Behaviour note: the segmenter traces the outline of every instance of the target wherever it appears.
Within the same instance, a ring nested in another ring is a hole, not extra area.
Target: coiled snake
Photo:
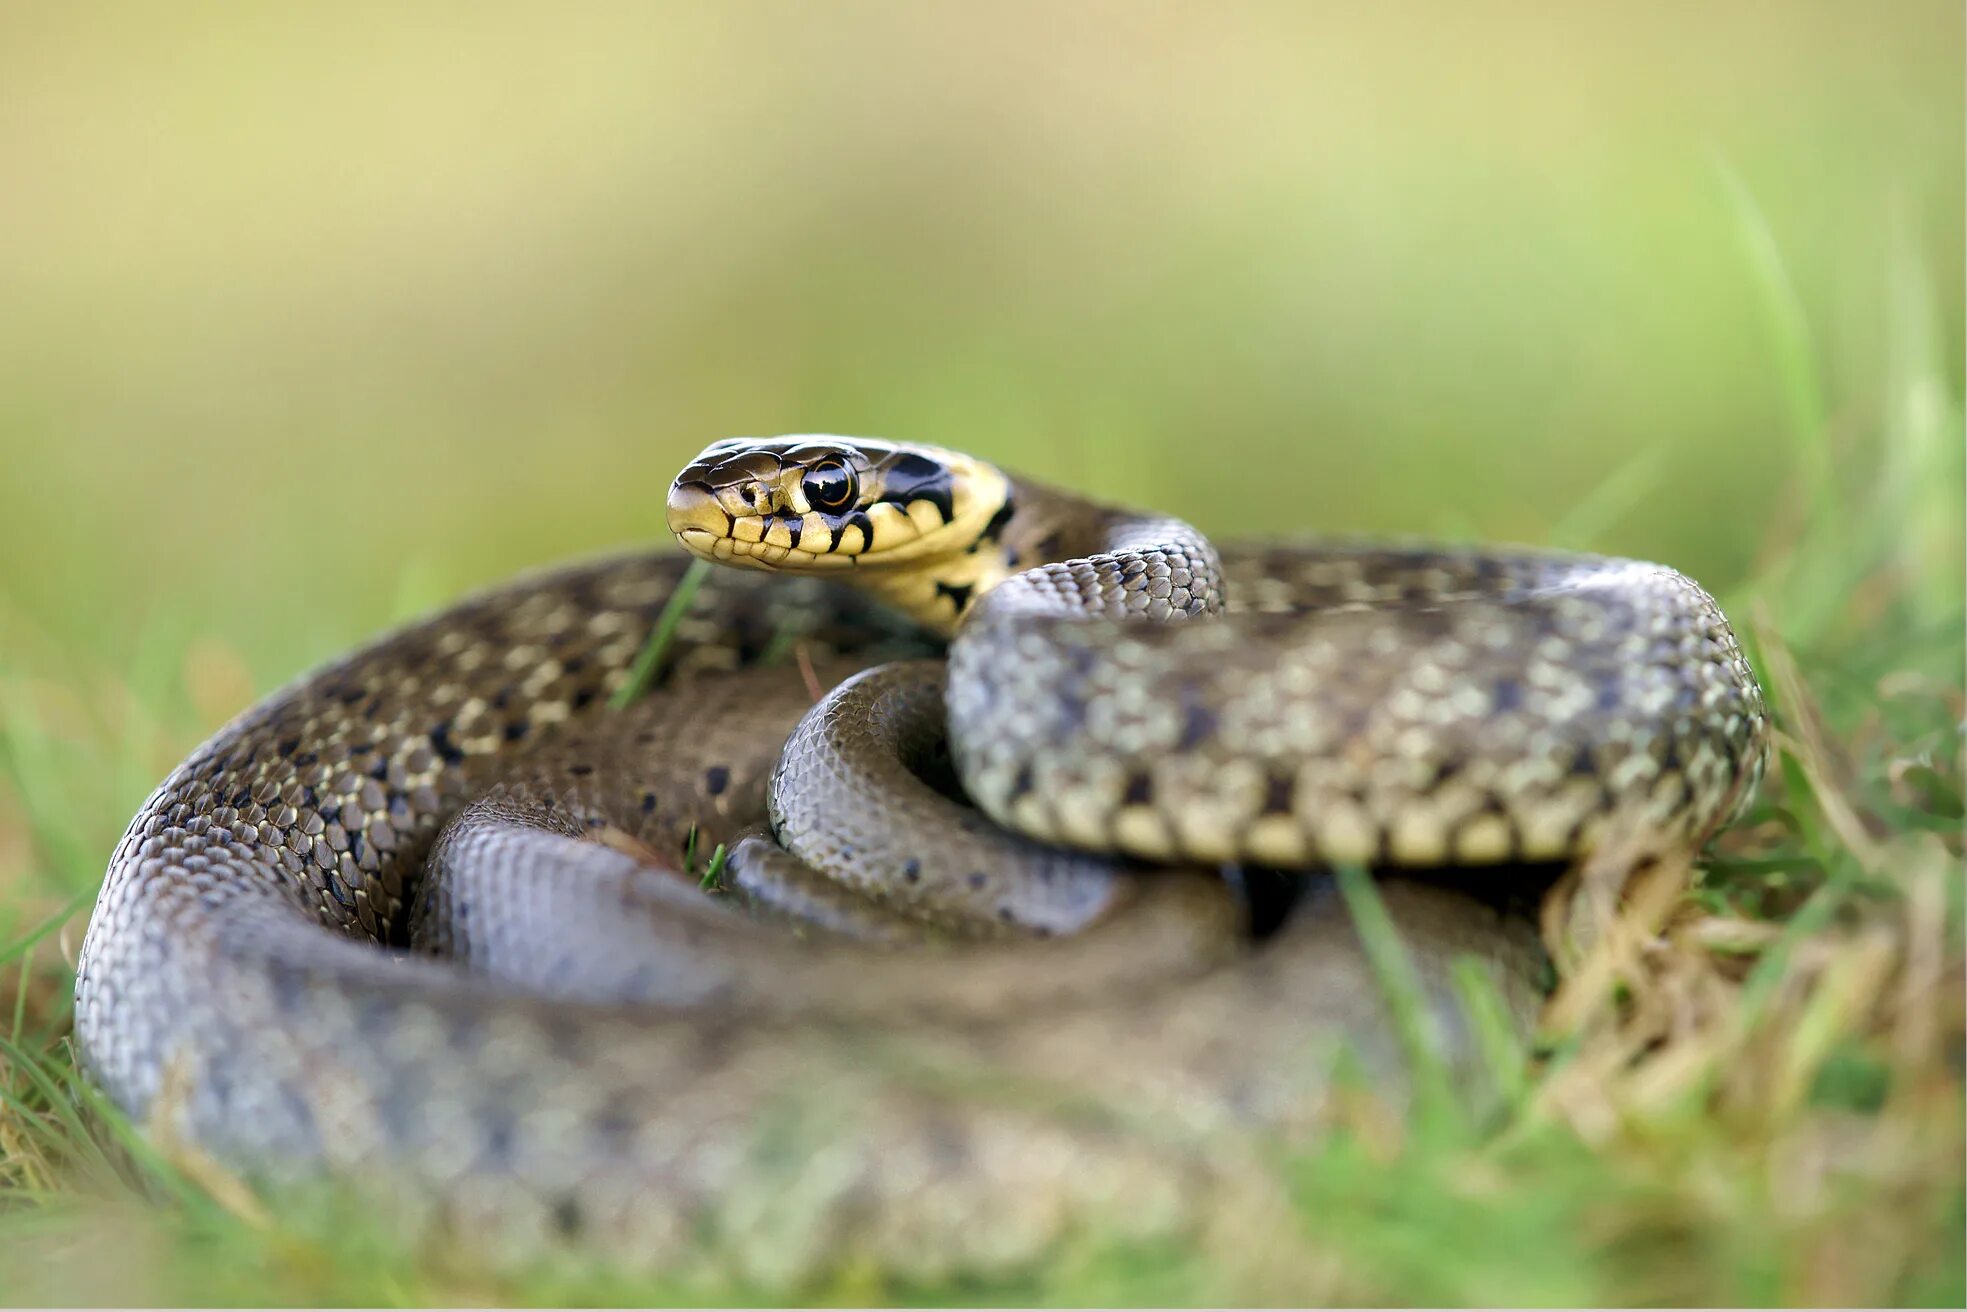
[[[80,959],[75,1028],[85,1067],[119,1105],[157,1131],[258,1176],[339,1177],[412,1221],[508,1255],[572,1243],[648,1263],[732,1237],[794,1265],[863,1253],[917,1268],[1019,1259],[1082,1224],[1184,1225],[1206,1212],[1210,1136],[1241,1126],[1287,1142],[1316,1131],[1341,1041],[1368,1077],[1397,1086],[1400,1066],[1385,1003],[1344,906],[1318,877],[1272,931],[1252,937],[1239,871],[1371,862],[1465,1088],[1478,1084],[1448,966],[1473,955],[1520,1021],[1535,1010],[1540,957],[1527,923],[1445,883],[1399,877],[1405,867],[1473,869],[1579,857],[1619,825],[1699,843],[1754,788],[1766,733],[1759,689],[1724,618],[1695,583],[1655,564],[1527,552],[1270,544],[1220,552],[1182,522],[1110,510],[934,447],[821,437],[714,444],[671,487],[669,524],[690,554],[765,571],[714,570],[680,615],[656,690],[621,710],[609,707],[689,557],[644,553],[543,573],[458,605],[302,678],[224,727],[157,788],[113,856]],[[700,891],[694,868],[720,843],[736,845],[721,892]]]

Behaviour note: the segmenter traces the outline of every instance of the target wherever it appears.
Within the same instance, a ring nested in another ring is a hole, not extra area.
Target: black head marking
[[[939,462],[913,453],[905,452],[897,456],[886,470],[881,499],[905,507],[914,500],[926,500],[936,507],[945,523],[954,518],[953,488],[949,470]]]
[[[973,584],[954,584],[938,581],[935,585],[935,594],[951,601],[955,613],[961,615],[966,609],[975,590]]]
[[[994,544],[1000,541],[1004,532],[1015,512],[1014,498],[1007,493],[1001,506],[985,525],[978,538],[978,546],[988,543]]]

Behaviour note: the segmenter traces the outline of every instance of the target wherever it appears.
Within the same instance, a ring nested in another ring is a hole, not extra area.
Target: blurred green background
[[[1805,324],[1832,444],[1862,464],[1891,397],[1894,287],[1958,289],[1962,278],[1962,20],[1958,3],[1476,4],[862,4],[0,7],[0,639],[128,667],[150,646],[230,651],[238,700],[392,620],[518,568],[657,535],[666,480],[704,442],[730,434],[823,430],[939,440],[1108,496],[1180,511],[1217,536],[1301,528],[1573,542],[1671,560],[1721,590],[1749,575],[1773,534],[1802,527],[1785,336]],[[1962,310],[1956,293],[1922,305],[1949,379],[1958,378]]]
[[[1220,538],[1291,530],[1441,535],[1595,548],[1671,561],[1716,590],[1759,655],[1794,651],[1851,777],[1772,771],[1774,847],[1758,873],[1713,876],[1710,906],[1787,915],[1825,952],[1844,942],[1808,916],[1909,916],[1908,942],[1939,944],[1917,862],[1880,874],[1918,842],[1957,832],[1962,580],[1963,17],[1959,0],[1713,0],[1709,3],[907,3],[62,5],[0,0],[0,982],[0,1195],[0,1264],[44,1300],[496,1302],[494,1294],[339,1259],[346,1243],[213,1225],[211,1203],[154,1232],[64,1207],[93,1138],[63,1126],[68,969],[108,853],[141,799],[190,747],[252,698],[396,620],[523,568],[662,536],[662,494],[685,459],[723,435],[826,430],[943,441],[1103,497],[1177,511]],[[1829,1045],[1871,1015],[1829,971],[1770,1037],[1744,1020],[1674,1050],[1718,1095],[1656,1114],[1646,1065],[1593,1116],[1623,1137],[1514,1136],[1516,1156],[1467,1158],[1452,1139],[1395,1160],[1339,1153],[1297,1173],[1306,1223],[1278,1253],[1342,1302],[1959,1302],[1958,1047],[1934,1044],[1889,1105],[1874,1140],[1839,1110],[1778,1101],[1812,1069],[1885,1070],[1877,1051]],[[1133,1260],[1001,1301],[1166,1301],[1172,1288]],[[1770,679],[1785,725],[1812,739],[1812,695]],[[1860,870],[1891,898],[1831,903]]]

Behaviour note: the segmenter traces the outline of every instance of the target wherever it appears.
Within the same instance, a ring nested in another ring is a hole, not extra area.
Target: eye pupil
[[[852,503],[857,493],[856,479],[853,471],[839,461],[829,460],[816,465],[806,473],[802,481],[802,489],[809,504],[818,509],[837,511]]]

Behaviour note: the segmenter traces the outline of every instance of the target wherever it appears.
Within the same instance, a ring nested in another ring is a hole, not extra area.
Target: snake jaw
[[[948,633],[974,600],[1004,576],[1008,567],[997,539],[1011,502],[1011,480],[986,462],[938,447],[863,439],[792,436],[760,440],[726,439],[707,448],[673,482],[667,502],[668,526],[688,553],[715,563],[786,572],[820,573],[852,568],[857,580],[932,628]]]
[[[787,548],[764,542],[748,542],[717,536],[698,527],[686,527],[674,530],[680,542],[691,555],[720,564],[762,570],[797,570],[826,567],[827,561],[795,548]],[[833,562],[840,565],[852,565],[852,559]]]

